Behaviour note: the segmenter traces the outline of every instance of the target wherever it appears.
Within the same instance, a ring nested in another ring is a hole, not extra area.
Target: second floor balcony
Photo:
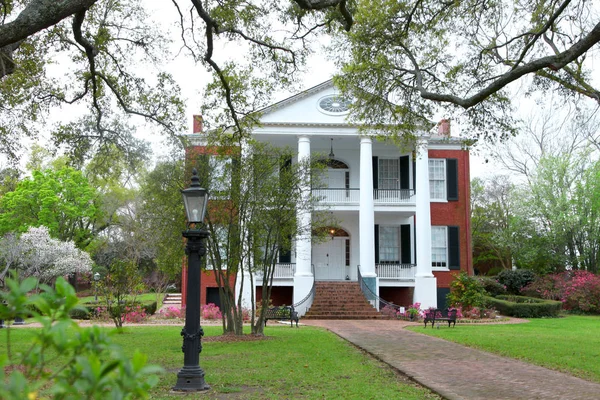
[[[312,195],[321,203],[335,205],[359,205],[360,199],[360,189],[356,188],[312,188]],[[415,191],[412,189],[373,189],[373,197],[375,205],[398,205],[402,204],[411,205],[415,205]]]

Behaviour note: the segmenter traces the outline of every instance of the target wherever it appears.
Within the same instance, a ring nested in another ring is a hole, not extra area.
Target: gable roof
[[[333,86],[333,81],[334,80],[330,79],[326,81],[308,89],[302,91],[292,96],[268,106],[260,110],[259,111],[263,116],[277,110],[297,102],[313,94]]]

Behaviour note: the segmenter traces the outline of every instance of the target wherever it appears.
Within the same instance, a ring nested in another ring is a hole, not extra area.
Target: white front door
[[[312,257],[315,268],[315,280],[343,280],[345,277],[345,253],[344,255],[346,238],[341,237],[339,238],[335,237],[332,239],[328,239],[324,242],[313,246],[312,251]]]

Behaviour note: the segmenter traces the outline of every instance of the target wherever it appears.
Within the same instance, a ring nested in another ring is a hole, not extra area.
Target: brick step
[[[379,315],[375,315],[345,314],[340,315],[306,315],[301,319],[318,320],[318,319],[325,320],[330,319],[341,320],[350,320],[373,319],[383,319],[383,316]]]
[[[308,319],[379,319],[383,317],[365,298],[357,282],[317,282],[315,289],[315,296],[311,307],[303,318]]]

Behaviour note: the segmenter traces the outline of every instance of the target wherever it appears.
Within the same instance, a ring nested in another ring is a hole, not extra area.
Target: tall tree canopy
[[[95,224],[101,220],[101,212],[97,204],[98,196],[81,172],[68,167],[57,170],[34,171],[31,178],[27,178],[19,182],[14,191],[6,193],[0,200],[0,236],[10,232],[24,232],[30,227],[47,226],[51,236],[63,241],[74,241],[79,248],[84,248],[90,243],[94,236],[101,227]]]
[[[448,104],[453,111],[469,110],[463,115],[484,134],[492,124],[503,129],[510,127],[509,99],[504,87],[528,75],[537,89],[559,88],[565,92],[600,100],[587,63],[600,38],[600,13],[595,2],[583,0],[530,0],[526,1],[490,0],[445,1],[431,0],[303,0],[248,2],[236,0],[221,1],[173,0],[169,4],[176,12],[175,21],[160,21],[165,26],[177,26],[176,46],[213,74],[213,81],[206,85],[204,110],[218,112],[211,120],[219,127],[232,127],[241,134],[276,88],[289,88],[320,35],[333,35],[342,72],[337,83],[354,96],[356,118],[376,124],[392,124],[403,134],[432,119],[436,103]],[[83,153],[106,141],[127,148],[130,136],[125,115],[137,115],[157,124],[172,134],[182,129],[183,104],[173,77],[164,72],[162,47],[168,40],[143,8],[148,4],[131,0],[10,0],[0,3],[0,145],[7,152],[15,151],[23,132],[31,132],[31,123],[54,106],[81,103],[89,110],[81,120],[63,121],[54,133],[55,142]],[[60,80],[47,72],[60,63]]]

